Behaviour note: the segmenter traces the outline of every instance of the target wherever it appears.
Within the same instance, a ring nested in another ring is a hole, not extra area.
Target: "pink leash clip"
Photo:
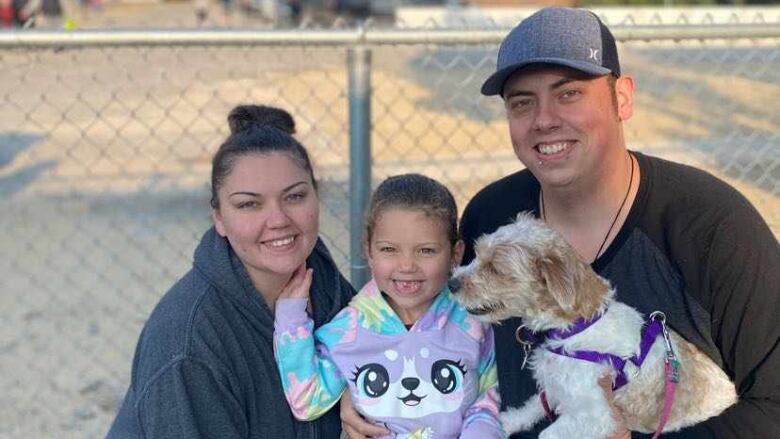
[[[680,380],[680,375],[679,370],[680,364],[674,351],[666,324],[666,319],[665,314],[659,311],[655,311],[650,315],[650,319],[659,321],[662,327],[662,334],[666,348],[666,355],[664,360],[665,370],[665,388],[664,403],[658,426],[652,439],[657,439],[660,435],[669,418],[673,404],[675,395],[676,385]]]

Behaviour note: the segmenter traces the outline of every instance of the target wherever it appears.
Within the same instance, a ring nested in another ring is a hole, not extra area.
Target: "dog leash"
[[[666,317],[661,311],[655,311],[650,315],[650,319],[661,322],[662,330],[662,335],[664,339],[666,348],[666,355],[664,360],[665,376],[665,385],[664,402],[658,426],[652,439],[657,439],[660,435],[668,420],[673,406],[676,390],[676,385],[680,382],[679,366],[679,362],[672,346],[670,336],[666,324]]]

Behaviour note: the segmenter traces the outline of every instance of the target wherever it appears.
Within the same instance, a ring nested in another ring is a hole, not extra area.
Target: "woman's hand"
[[[613,382],[613,375],[606,373],[598,378],[598,383],[602,390],[611,410],[613,418],[614,418],[618,427],[616,431],[611,434],[607,439],[631,439],[631,433],[626,426],[624,418],[619,408],[614,403],[614,397],[612,388]]]
[[[342,422],[342,430],[347,434],[350,439],[365,439],[389,435],[390,433],[387,429],[373,424],[362,418],[352,405],[351,395],[348,390],[344,392],[340,402],[340,414]]]
[[[313,269],[307,269],[304,262],[294,271],[292,276],[286,285],[282,289],[278,297],[281,298],[300,298],[309,299],[309,292],[312,281],[313,273]]]

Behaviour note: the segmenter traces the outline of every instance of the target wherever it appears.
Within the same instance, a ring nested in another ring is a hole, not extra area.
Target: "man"
[[[703,437],[780,438],[780,325],[776,322],[780,309],[780,246],[764,221],[747,200],[728,185],[703,171],[627,150],[621,123],[632,116],[633,78],[621,74],[614,37],[591,11],[565,8],[545,8],[524,20],[506,36],[499,50],[497,71],[483,84],[482,94],[503,97],[514,152],[526,169],[492,183],[474,197],[463,212],[461,232],[466,243],[465,264],[474,259],[473,244],[478,237],[512,221],[518,212],[530,211],[554,227],[601,276],[608,278],[617,291],[617,298],[645,313],[662,310],[671,326],[719,364],[735,382],[741,400],[719,416],[666,437],[695,438]],[[512,318],[495,327],[497,364],[503,407],[518,406],[535,393],[536,387],[529,371],[519,369],[524,357],[514,337],[520,321]],[[533,433],[514,437],[535,437],[545,424]]]
[[[474,259],[473,244],[478,237],[512,221],[518,212],[530,211],[558,230],[591,266],[617,288],[617,298],[645,313],[663,310],[671,327],[717,362],[735,382],[741,400],[719,416],[664,438],[780,438],[780,325],[776,322],[780,309],[780,246],[765,222],[745,198],[723,182],[699,170],[627,150],[621,123],[632,116],[634,79],[621,73],[613,35],[591,11],[563,8],[545,8],[524,20],[507,35],[499,50],[497,71],[483,84],[482,94],[503,97],[514,151],[526,169],[492,183],[477,194],[464,211],[460,230],[466,244],[465,264]],[[518,406],[537,391],[529,370],[520,370],[524,357],[514,337],[520,321],[512,318],[495,327],[497,368],[503,408]],[[381,434],[381,429],[362,423],[348,404],[341,404],[344,429],[354,439]],[[512,439],[534,437],[547,425],[539,425],[533,433],[514,435]],[[615,432],[615,437],[625,436],[625,432]]]

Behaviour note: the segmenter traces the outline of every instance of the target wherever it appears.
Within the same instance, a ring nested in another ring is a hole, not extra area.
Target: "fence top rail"
[[[59,31],[22,30],[0,32],[0,48],[58,47],[135,46],[233,46],[240,45],[263,46],[298,46],[303,45],[326,46],[376,45],[457,44],[466,45],[499,44],[510,28],[476,29],[374,29],[359,27],[351,29],[312,30],[308,29],[276,30],[94,30]],[[771,24],[648,25],[615,25],[610,27],[617,40],[624,41],[730,39],[780,38],[780,26]]]

